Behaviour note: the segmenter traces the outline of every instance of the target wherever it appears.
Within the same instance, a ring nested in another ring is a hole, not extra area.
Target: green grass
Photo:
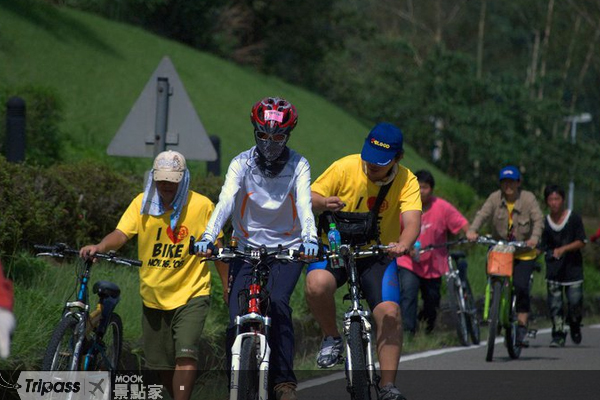
[[[158,37],[137,28],[64,7],[53,7],[39,1],[26,0],[20,1],[0,0],[0,82],[4,85],[17,88],[26,85],[39,85],[55,89],[64,103],[65,119],[61,127],[69,142],[65,155],[67,160],[86,158],[100,159],[127,170],[139,172],[149,168],[151,161],[107,156],[105,150],[162,58],[168,55],[175,66],[208,133],[220,136],[222,153],[221,165],[224,171],[233,157],[254,144],[249,114],[252,105],[262,97],[273,95],[285,97],[295,104],[299,113],[299,123],[292,136],[290,146],[306,156],[311,164],[313,177],[317,176],[334,160],[348,154],[359,152],[369,127],[319,96],[270,76],[263,75],[175,42]],[[417,156],[410,146],[411,140],[410,132],[405,132],[407,147],[404,163],[411,169],[432,168],[439,182],[440,193],[446,193],[467,205],[472,203],[475,194],[467,186],[450,179]],[[205,165],[191,162],[194,174],[203,171]]]

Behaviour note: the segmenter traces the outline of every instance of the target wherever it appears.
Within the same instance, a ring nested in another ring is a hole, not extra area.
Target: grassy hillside
[[[170,56],[207,131],[221,137],[223,171],[230,159],[253,144],[252,128],[248,118],[252,103],[267,95],[277,95],[289,99],[299,109],[299,123],[289,144],[309,159],[315,178],[334,160],[344,155],[359,152],[369,127],[319,96],[270,76],[265,76],[210,55],[153,35],[135,27],[106,20],[93,15],[29,0],[20,1],[0,0],[0,84],[17,88],[26,85],[51,86],[57,91],[65,106],[65,119],[61,127],[70,144],[65,155],[67,160],[91,157],[105,160],[123,168],[139,171],[148,167],[149,161],[106,156],[106,148],[162,58]],[[464,186],[458,195],[456,184],[437,172],[440,190],[466,205],[472,201],[472,191]],[[405,132],[407,147],[405,165],[414,170],[428,166],[410,147],[410,132]]]

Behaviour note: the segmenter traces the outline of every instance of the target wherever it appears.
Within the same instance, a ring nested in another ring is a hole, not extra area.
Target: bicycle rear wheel
[[[257,354],[258,354],[259,339],[254,336],[249,336],[244,339],[241,346],[240,361],[240,369],[238,372],[238,400],[258,400],[259,382],[259,375]]]
[[[450,278],[447,283],[447,289],[449,298],[450,312],[452,315],[453,322],[456,328],[458,339],[461,345],[465,346],[469,346],[469,336],[466,315],[461,308],[461,295],[456,279]]]
[[[54,330],[49,343],[46,349],[42,364],[42,370],[49,371],[69,371],[73,363],[74,351],[78,339],[77,330],[78,320],[74,317],[69,315],[62,318]],[[76,360],[75,365],[79,366],[79,360]]]
[[[516,359],[520,357],[521,351],[521,346],[517,345],[516,339],[517,335],[518,320],[514,306],[516,300],[514,294],[511,299],[511,307],[509,313],[509,324],[505,330],[505,339],[508,352],[511,359]]]
[[[102,350],[96,355],[96,362],[93,370],[102,370],[113,371],[118,369],[122,349],[123,333],[123,328],[122,321],[119,315],[112,313],[105,332],[99,344]]]
[[[469,282],[465,281],[464,289],[464,294],[466,313],[467,325],[471,341],[474,345],[478,345],[480,342],[480,328],[479,319],[475,302],[470,286]]]
[[[489,325],[486,360],[488,362],[492,361],[493,357],[496,335],[498,331],[498,326],[499,314],[501,295],[502,286],[501,282],[497,280],[493,282],[492,291],[492,298],[490,306],[489,315],[490,320]]]
[[[346,372],[348,384],[348,390],[353,400],[370,400],[370,384],[369,377],[366,365],[366,347],[362,334],[362,323],[358,320],[352,320],[350,326],[348,340],[350,365],[347,357],[346,363]]]

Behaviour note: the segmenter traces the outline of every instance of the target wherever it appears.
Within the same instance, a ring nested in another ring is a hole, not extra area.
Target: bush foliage
[[[13,255],[19,247],[29,247],[37,243],[64,242],[74,246],[98,241],[115,228],[121,216],[133,198],[141,191],[143,177],[123,175],[109,166],[90,161],[86,161],[69,164],[58,164],[48,168],[44,168],[27,164],[9,164],[4,157],[0,157],[0,207],[2,214],[0,221],[0,249],[4,255]],[[221,178],[210,177],[205,179],[195,178],[191,187],[216,201],[222,182]]]

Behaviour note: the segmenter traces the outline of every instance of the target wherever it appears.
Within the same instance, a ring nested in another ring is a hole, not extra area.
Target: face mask
[[[285,140],[280,141],[276,141],[268,139],[260,139],[255,133],[255,139],[258,150],[263,157],[268,161],[273,161],[279,158],[283,152],[286,147],[289,136],[287,136]]]

